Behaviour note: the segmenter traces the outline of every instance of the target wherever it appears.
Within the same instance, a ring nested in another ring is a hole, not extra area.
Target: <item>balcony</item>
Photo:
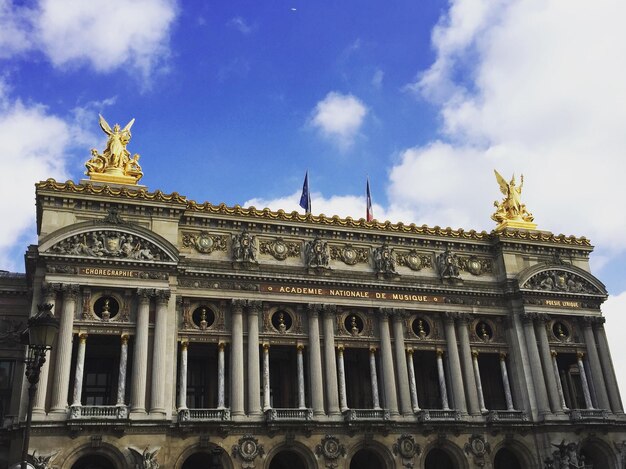
[[[301,408],[270,408],[265,411],[266,421],[271,422],[294,422],[309,421],[313,419],[313,410],[309,408],[299,409]]]
[[[437,422],[441,421],[444,422],[457,421],[461,419],[460,411],[456,410],[432,409],[423,409],[418,412],[418,420],[421,422]]]
[[[87,406],[74,405],[70,407],[69,420],[119,420],[128,418],[128,409],[126,405],[102,406]]]
[[[390,414],[388,410],[384,409],[349,409],[344,412],[344,417],[347,422],[362,422],[373,421],[377,422],[388,421],[390,418]]]
[[[609,420],[609,416],[610,414],[608,410],[600,409],[571,409],[569,413],[571,421],[605,421]]]
[[[524,422],[528,420],[528,418],[525,412],[518,410],[490,410],[487,416],[487,422]]]
[[[231,417],[229,408],[224,408],[220,409],[215,408],[211,409],[180,409],[178,412],[178,418],[179,422],[187,422],[191,423],[200,422],[214,422],[229,421]]]

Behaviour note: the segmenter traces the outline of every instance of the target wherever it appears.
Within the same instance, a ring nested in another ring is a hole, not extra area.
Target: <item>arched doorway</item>
[[[430,450],[425,459],[425,469],[456,469],[456,468],[451,457],[445,450],[438,448],[434,448]]]
[[[581,457],[584,457],[584,463],[593,467],[593,468],[612,469],[615,467],[610,456],[605,449],[601,445],[594,442],[588,442],[582,446],[580,453]]]
[[[510,450],[506,448],[501,448],[497,453],[495,457],[494,464],[494,469],[522,469],[521,463],[516,455]]]
[[[361,449],[355,453],[351,460],[350,465],[350,469],[385,469],[386,467],[384,462],[378,453],[372,450],[368,449]]]
[[[72,465],[72,469],[116,469],[114,464],[110,460],[104,456],[100,455],[88,455],[80,458],[77,462]]]
[[[218,449],[213,451],[209,450],[206,452],[197,452],[189,456],[182,465],[182,469],[223,469],[224,467],[221,461],[223,450]]]
[[[307,469],[306,464],[300,455],[294,451],[284,450],[276,454],[272,459],[269,466],[269,469]]]

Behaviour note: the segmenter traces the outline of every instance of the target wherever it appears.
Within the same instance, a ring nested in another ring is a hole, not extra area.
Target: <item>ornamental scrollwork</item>
[[[398,265],[407,267],[414,271],[418,271],[424,268],[433,268],[432,259],[430,255],[420,254],[417,250],[413,250],[403,253],[397,254],[396,258]]]
[[[240,457],[242,460],[242,468],[254,468],[254,460],[260,456],[262,457],[265,453],[263,445],[258,444],[258,440],[251,435],[246,435],[240,438],[237,445],[233,445],[232,450],[233,457]]]
[[[489,443],[485,441],[484,436],[473,434],[469,439],[468,443],[466,443],[464,449],[466,454],[473,454],[475,462],[477,466],[482,467],[485,465],[485,456],[492,451]]]
[[[459,264],[459,260],[457,255],[452,252],[450,248],[446,248],[446,250],[442,253],[437,256],[437,266],[440,277],[442,281],[455,281],[460,280]]]
[[[345,446],[339,442],[337,437],[330,435],[326,435],[316,447],[314,452],[319,456],[323,456],[325,459],[325,467],[329,469],[334,469],[338,466],[337,461],[340,457],[345,456],[346,452]]]
[[[215,251],[226,251],[226,237],[219,235],[212,235],[205,231],[204,231],[199,234],[185,233],[183,235],[182,242],[184,247],[194,247],[199,253],[208,254]]]
[[[574,293],[601,294],[603,293],[587,280],[576,274],[560,270],[547,270],[539,273],[531,277],[523,284],[521,288],[532,290]]]
[[[401,457],[403,466],[409,469],[414,468],[414,456],[421,454],[421,449],[420,445],[416,443],[412,435],[406,434],[402,434],[392,446],[393,453]]]
[[[460,271],[465,271],[475,276],[479,276],[485,273],[493,273],[493,265],[490,259],[479,258],[476,256],[470,256],[468,257],[459,257],[458,262]]]
[[[320,238],[318,237],[307,243],[305,250],[305,259],[307,267],[312,268],[329,268],[329,258],[330,260],[328,243]]]
[[[289,257],[300,257],[301,253],[301,243],[285,241],[280,237],[270,241],[261,241],[259,244],[259,250],[261,254],[268,254],[281,261],[286,259]]]
[[[379,247],[375,249],[373,253],[374,262],[374,266],[377,273],[388,274],[396,274],[396,261],[394,251],[395,250],[386,243]]]
[[[134,235],[117,231],[101,230],[71,236],[55,244],[47,251],[55,254],[83,256],[99,258],[115,258],[131,260],[165,260],[169,257],[161,249],[151,242]]]
[[[350,244],[346,244],[343,246],[332,246],[330,249],[330,257],[334,260],[340,260],[347,265],[354,265],[358,263],[366,263],[369,259],[369,250],[366,248],[355,247]]]

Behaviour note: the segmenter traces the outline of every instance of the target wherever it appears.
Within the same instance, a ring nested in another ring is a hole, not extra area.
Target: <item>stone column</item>
[[[591,398],[589,386],[586,374],[584,365],[583,363],[584,353],[580,352],[577,352],[577,361],[580,375],[582,383],[583,392],[586,406],[587,409],[594,409]]]
[[[182,410],[187,409],[187,384],[188,342],[186,339],[181,342],[181,351],[179,377],[179,390],[178,411]]]
[[[297,348],[297,364],[298,386],[298,408],[302,409],[306,409],[305,396],[305,388],[304,371],[303,352],[304,346],[298,343]]]
[[[544,314],[538,314],[536,323],[535,324],[535,331],[538,342],[539,350],[541,355],[542,367],[544,371],[544,375],[545,383],[547,388],[550,406],[555,414],[562,414],[562,407],[559,399],[557,386],[555,376],[551,371],[552,358],[551,356],[546,328],[546,325],[550,318]]]
[[[390,413],[390,415],[399,415],[398,406],[397,391],[391,343],[389,325],[389,316],[392,312],[385,309],[381,309],[379,323],[380,330],[381,352],[383,379],[385,403],[385,407]],[[404,357],[404,351],[400,354]],[[403,369],[406,370],[406,365]]]
[[[505,397],[507,408],[510,411],[515,410],[514,408],[508,374],[506,362],[506,353],[500,353],[499,355],[501,372]]]
[[[484,400],[484,396],[482,386],[482,381],[480,376],[480,372],[478,360],[478,355],[479,355],[477,351],[472,351],[472,358],[474,374],[476,384],[478,401],[480,407],[481,413],[486,413],[487,411]]]
[[[462,366],[467,402],[468,410],[471,415],[480,415],[484,407],[484,403],[481,407],[479,399],[479,392],[476,386],[480,381],[480,377],[475,376],[474,368],[470,346],[468,327],[470,316],[465,313],[461,313],[457,322],[457,329],[460,345],[459,349]]]
[[[345,378],[344,355],[344,349],[343,345],[337,345],[337,364],[338,374],[339,396],[339,403],[341,412],[348,410],[347,402],[346,387]]]
[[[221,342],[218,345],[218,401],[217,406],[219,410],[225,408],[225,349],[225,343]]]
[[[559,396],[559,400],[561,407],[564,411],[568,409],[565,400],[564,393],[559,372],[558,368],[557,359],[557,351],[551,351],[552,362],[555,379],[557,386],[557,391]]]
[[[619,390],[611,357],[604,327],[605,318],[600,317],[596,318],[595,329],[601,365],[607,385],[607,390],[612,412],[618,414],[623,414],[624,412]]]
[[[324,317],[324,337],[326,389],[326,393],[327,411],[329,415],[340,415],[339,410],[337,376],[335,350],[334,333],[336,309],[333,305],[323,305]]]
[[[537,345],[537,341],[533,324],[533,316],[525,312],[522,316],[524,334],[529,358],[531,373],[533,381],[536,400],[538,411],[541,415],[549,414],[550,410],[544,377],[542,370],[541,361]]]
[[[156,295],[156,312],[153,342],[151,395],[151,405],[150,412],[165,415],[166,412],[165,405],[166,358],[167,354],[166,342],[167,338],[167,327],[168,305],[170,297],[170,291],[166,290],[157,290]]]
[[[149,310],[151,291],[146,289],[139,289],[138,294],[139,300],[136,323],[131,386],[131,412],[135,412],[145,414],[146,410],[145,400],[146,396],[147,371],[148,365],[148,343],[149,321]]]
[[[81,406],[82,391],[83,383],[84,363],[86,347],[86,342],[88,335],[82,332],[79,336],[79,341],[76,359],[74,388],[73,391],[73,401],[72,406]]]
[[[608,395],[602,368],[599,357],[594,334],[592,328],[592,324],[596,318],[593,317],[584,317],[582,323],[584,338],[587,348],[587,354],[591,375],[596,393],[597,404],[600,409],[610,410],[611,408]]]
[[[408,363],[408,375],[412,408],[412,412],[417,412],[420,410],[419,405],[417,392],[416,385],[416,380],[414,366],[414,361],[413,356],[414,352],[412,348],[409,348],[406,352],[408,355],[407,361]]]
[[[45,414],[46,400],[49,371],[51,357],[51,353],[49,353],[40,371],[40,380],[36,391],[34,404],[33,405],[33,414]],[[58,318],[60,314],[55,310],[57,292],[61,289],[59,284],[51,284],[47,283],[43,289],[44,303],[53,305],[52,313]]]
[[[117,406],[125,406],[126,404],[125,400],[126,388],[127,361],[128,357],[128,344],[129,334],[122,334],[120,337],[121,341],[120,358],[118,381]]]
[[[444,321],[447,348],[448,352],[448,359],[450,367],[450,371],[455,409],[463,413],[467,413],[467,409],[463,386],[463,378],[461,368],[454,324],[454,317],[453,313],[446,313]]]
[[[271,409],[270,390],[270,381],[269,350],[270,346],[268,343],[264,343],[263,346],[263,411]]]
[[[309,365],[311,397],[311,403],[314,415],[317,416],[324,415],[323,380],[322,364],[320,344],[319,323],[319,313],[317,305],[308,305],[307,310],[308,314],[309,344]]]
[[[400,400],[400,410],[403,415],[409,415],[413,413],[416,406],[413,400],[411,393],[404,338],[404,327],[403,320],[405,314],[403,310],[395,310],[393,316],[394,350],[398,376],[398,388]]]
[[[55,371],[52,384],[52,394],[51,413],[66,413],[68,404],[68,393],[72,352],[73,332],[73,323],[74,319],[77,295],[79,290],[77,285],[68,284],[63,286],[63,309],[60,320],[59,331],[56,343],[57,347]]]
[[[232,345],[232,357],[230,365],[231,369],[231,384],[230,388],[231,396],[231,411],[233,416],[240,416],[244,415],[244,376],[243,343],[243,318],[242,316],[244,304],[244,300],[233,300],[231,309],[232,317],[232,337],[231,341]]]
[[[437,364],[438,376],[442,405],[443,410],[450,410],[448,400],[446,384],[444,368],[443,363],[443,350],[437,350],[436,353]]]
[[[380,409],[380,402],[379,398],[378,385],[376,365],[376,348],[371,346],[369,350],[370,372],[372,392],[373,409]]]
[[[248,379],[247,383],[248,397],[248,415],[261,415],[260,389],[259,348],[258,316],[261,306],[260,302],[252,301],[248,301],[248,306],[247,310],[248,316],[248,342],[247,346],[248,368]]]

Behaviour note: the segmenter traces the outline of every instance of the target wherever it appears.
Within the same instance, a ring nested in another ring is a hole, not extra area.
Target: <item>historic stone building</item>
[[[625,467],[626,421],[605,334],[601,305],[607,296],[604,285],[589,272],[590,241],[510,224],[490,233],[315,216],[193,202],[176,193],[151,192],[142,186],[111,183],[104,178],[75,183],[50,180],[36,184],[38,244],[27,249],[25,275],[0,273],[0,302],[4,342],[0,361],[3,453],[10,464],[19,460],[26,401],[22,347],[6,343],[17,335],[17,321],[37,312],[37,304],[51,303],[60,322],[58,341],[44,367],[35,400],[30,451],[45,469],[195,468],[358,468],[495,469],[587,467],[613,469]]]

